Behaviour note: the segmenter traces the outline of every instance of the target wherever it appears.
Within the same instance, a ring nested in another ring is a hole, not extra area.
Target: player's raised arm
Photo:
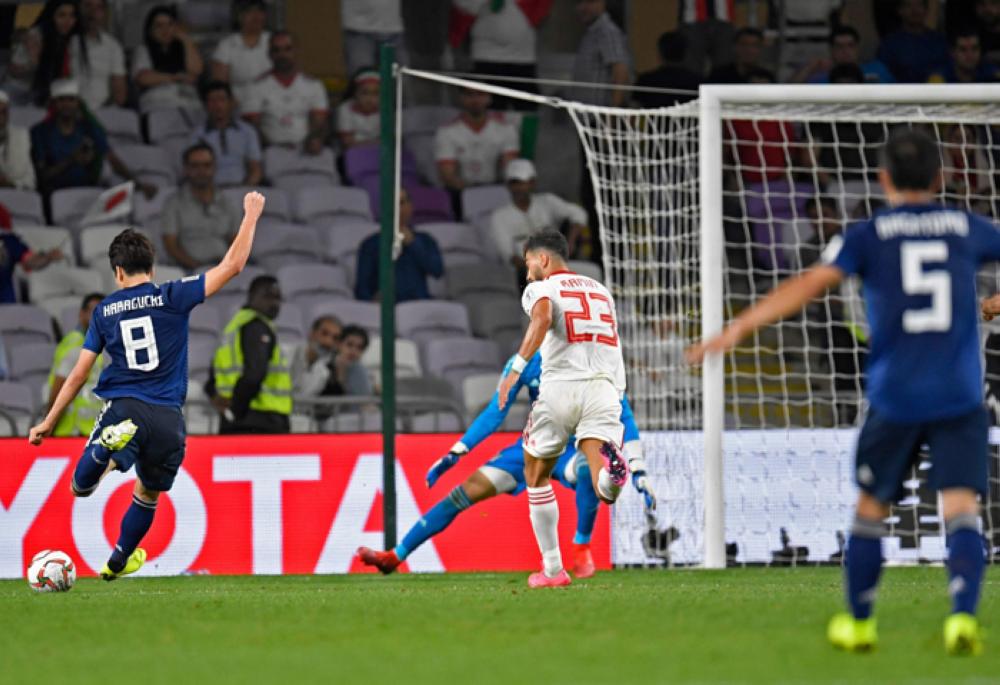
[[[91,370],[97,358],[97,354],[85,348],[80,351],[77,362],[61,387],[48,413],[43,421],[30,429],[29,434],[29,442],[34,445],[40,445],[44,437],[50,434],[54,428],[58,419],[73,400],[90,375]]]
[[[735,347],[743,338],[759,328],[787,317],[797,312],[807,303],[828,289],[837,285],[845,277],[839,267],[823,264],[796,276],[785,280],[766,296],[741,314],[719,334],[710,339],[691,346],[685,353],[689,364],[700,364],[707,354],[725,352]]]
[[[237,234],[225,255],[218,265],[207,271],[205,275],[205,294],[206,298],[217,292],[230,280],[242,271],[248,260],[251,251],[257,223],[263,211],[265,200],[264,196],[257,192],[250,192],[245,195],[244,202],[244,216]]]
[[[521,372],[539,349],[548,331],[552,325],[552,302],[547,298],[541,298],[536,301],[531,310],[531,316],[529,325],[519,349],[518,354],[508,373],[504,376],[498,389],[498,405],[501,412],[508,404],[510,392]]]

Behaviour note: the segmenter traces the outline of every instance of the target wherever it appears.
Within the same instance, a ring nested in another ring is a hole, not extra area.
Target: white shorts
[[[527,453],[537,458],[552,459],[559,457],[565,449],[569,437],[575,435],[577,446],[581,440],[591,438],[621,446],[624,430],[621,420],[622,409],[620,396],[614,385],[610,381],[602,379],[585,381],[550,381],[542,384],[540,394],[532,407],[523,436],[524,447]]]

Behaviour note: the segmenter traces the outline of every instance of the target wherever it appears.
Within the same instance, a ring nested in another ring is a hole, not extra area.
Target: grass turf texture
[[[124,579],[111,584],[83,578],[69,594],[35,595],[23,581],[0,581],[0,684],[63,680],[70,683],[288,683],[307,677],[331,683],[696,683],[996,683],[1000,677],[1000,637],[987,636],[985,655],[978,658],[945,657],[940,632],[948,605],[943,568],[888,568],[878,602],[881,641],[875,654],[857,655],[835,652],[825,641],[825,621],[841,607],[840,570],[822,569],[737,569],[725,571],[619,571],[603,573],[565,589],[528,591],[525,574],[476,574],[417,576],[184,577]],[[989,571],[980,613],[986,628],[995,627],[1000,603],[1000,575]]]

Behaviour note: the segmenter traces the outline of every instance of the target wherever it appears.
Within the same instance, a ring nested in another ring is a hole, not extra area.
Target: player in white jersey
[[[525,474],[532,526],[543,557],[543,570],[529,576],[529,587],[565,586],[572,582],[562,565],[557,532],[558,507],[549,477],[571,434],[576,436],[577,449],[586,456],[597,496],[608,504],[614,503],[627,479],[628,469],[620,451],[624,431],[620,420],[621,400],[625,390],[625,375],[613,298],[605,287],[593,279],[573,273],[567,267],[567,242],[559,232],[545,232],[529,237],[524,246],[529,284],[523,294],[522,305],[531,320],[511,369],[502,380],[498,394],[502,410],[510,390],[531,357],[541,348],[542,360],[541,389],[524,430]]]

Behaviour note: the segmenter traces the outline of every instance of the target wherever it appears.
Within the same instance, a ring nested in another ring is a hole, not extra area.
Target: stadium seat
[[[133,198],[133,216],[136,224],[143,226],[159,225],[162,212],[167,200],[177,193],[176,188],[159,188],[153,198],[147,198],[141,193],[134,193]]]
[[[107,267],[108,248],[115,237],[123,230],[130,227],[123,224],[121,225],[108,225],[85,228],[80,231],[80,262],[85,266]],[[148,236],[148,231],[137,229],[141,232]]]
[[[426,371],[431,374],[445,379],[455,388],[461,388],[465,378],[471,375],[481,373],[493,373],[495,377],[500,366],[498,346],[495,342],[468,337],[438,337],[426,343],[425,349]]]
[[[484,264],[457,266],[446,271],[445,277],[449,299],[456,300],[466,296],[484,294],[519,297],[519,291],[514,270],[508,265],[482,263]]]
[[[34,305],[22,304],[5,304],[0,307],[0,333],[3,337],[5,347],[9,350],[18,345],[37,343],[55,343],[51,316],[43,309]]]
[[[220,335],[222,330],[232,317],[235,312],[246,302],[248,289],[252,281],[257,277],[266,273],[264,269],[257,266],[247,265],[242,272],[229,281],[222,289],[208,300],[206,305],[215,308],[219,315],[221,325],[219,329]]]
[[[423,105],[421,106],[408,106],[403,109],[402,116],[402,132],[404,136],[415,134],[434,134],[439,127],[452,121],[459,116],[459,109],[449,106]]]
[[[61,264],[54,264],[44,269],[31,272],[27,275],[28,291],[32,302],[38,303],[55,298],[66,296],[73,296],[78,299],[87,293],[100,292],[104,290],[104,281],[100,273],[95,269],[72,267]],[[60,309],[52,313],[57,316]]]
[[[255,190],[263,194],[266,200],[263,214],[264,218],[279,221],[291,221],[291,214],[288,193],[280,188],[272,188],[238,186],[225,188],[222,192],[242,216],[244,196],[251,190]]]
[[[398,331],[401,336],[415,340],[425,350],[425,343],[433,339],[447,337],[467,337],[471,335],[468,313],[464,305],[454,302],[427,300],[418,300],[402,303],[396,306],[396,315]]]
[[[7,355],[9,364],[10,380],[21,383],[28,386],[32,392],[34,407],[40,407],[43,399],[43,387],[46,383],[51,370],[54,356],[55,345],[51,343],[40,343],[36,342],[17,346],[7,350]]]
[[[166,150],[159,146],[133,144],[135,145],[120,145],[114,150],[139,180],[149,183],[159,188],[167,188],[174,187],[177,182],[177,175]],[[125,181],[112,174],[115,184]]]
[[[225,324],[222,320],[219,311],[214,306],[196,306],[190,313],[188,326],[189,330],[189,344],[205,342],[216,346],[220,338],[222,330]]]
[[[395,365],[397,378],[415,378],[423,375],[422,365],[420,361],[419,350],[414,341],[398,337],[395,342]],[[371,334],[368,347],[362,357],[361,362],[373,377],[377,379],[381,371],[381,360],[382,356],[381,337],[377,334]]]
[[[603,283],[603,272],[600,266],[593,262],[585,260],[569,260],[568,265],[570,270],[580,275],[588,277]]]
[[[12,226],[15,230],[22,226],[42,226],[46,224],[41,197],[38,193],[30,190],[22,190],[11,188],[0,188],[0,204],[6,208],[11,216]]]
[[[139,117],[135,110],[117,107],[102,107],[95,112],[96,117],[106,131],[111,146],[117,152],[121,145],[142,144],[142,140]]]
[[[279,269],[276,274],[280,284],[283,297],[286,301],[295,300],[302,296],[322,295],[328,298],[344,297],[349,298],[353,296],[353,292],[348,283],[346,270],[341,267],[324,264],[292,264]]]
[[[187,0],[177,6],[178,16],[188,29],[202,33],[223,33],[231,28],[232,18],[228,4],[210,0]]]
[[[304,320],[303,310],[295,303],[287,302],[282,303],[279,314],[275,322],[278,332],[278,338],[282,345],[296,345],[302,342],[308,329]]]
[[[376,144],[355,146],[347,149],[343,155],[345,175],[352,185],[360,185],[372,178],[379,179],[380,171],[380,149]],[[400,152],[399,164],[401,181],[404,186],[418,183],[419,175],[415,158],[404,146]]]
[[[404,135],[404,146],[412,153],[419,178],[435,187],[441,187],[442,185],[436,163],[434,150],[435,142],[435,133],[413,133]]]
[[[466,188],[462,191],[462,210],[464,222],[480,225],[484,222],[488,222],[490,216],[494,210],[511,202],[510,193],[505,185],[498,184],[494,185],[475,186]]]
[[[340,184],[339,174],[337,173],[333,151],[325,147],[319,155],[304,154],[296,150],[281,146],[270,146],[264,150],[263,161],[265,175],[272,185],[292,193],[302,188],[319,187],[326,189]]]
[[[180,267],[163,264],[154,264],[154,279],[156,283],[163,284],[172,281],[179,280],[185,277],[186,273]],[[160,258],[162,255],[158,253],[157,257]]]
[[[32,421],[35,417],[35,408],[34,397],[31,387],[25,384],[6,381],[0,381],[0,436],[17,437],[26,436]]]
[[[524,314],[518,296],[481,293],[456,298],[468,309],[472,331],[476,336],[498,342],[504,354],[511,354],[515,351],[510,343],[514,340],[514,348],[522,335],[529,321],[529,317]]]
[[[75,298],[74,302],[67,297],[63,299],[62,309],[55,318],[59,326],[61,336],[64,336],[74,329],[78,326],[79,314],[80,305],[82,298]]]
[[[372,220],[372,216],[369,198],[364,189],[351,187],[327,186],[329,187],[304,187],[294,194],[294,218],[296,222],[314,225],[322,225],[341,218]]]
[[[46,109],[32,106],[12,106],[9,110],[9,125],[21,127],[29,129],[36,124],[41,122],[45,117],[47,113]]]
[[[487,371],[480,373],[476,373],[465,376],[462,381],[461,391],[463,404],[467,417],[471,421],[480,413],[491,400],[498,387],[500,379],[499,369],[495,369],[491,372]]]
[[[427,186],[407,186],[413,208],[412,224],[417,225],[434,222],[450,222],[455,220],[450,195],[444,190]]]
[[[330,314],[335,316],[345,325],[352,324],[360,326],[371,334],[377,334],[381,328],[381,318],[379,305],[372,302],[366,302],[350,299],[331,299],[327,301],[315,304],[309,314],[306,322],[307,326],[311,326],[312,322],[321,315]]]
[[[46,251],[58,248],[64,253],[64,260],[60,262],[70,266],[76,263],[76,257],[71,233],[67,229],[54,226],[35,225],[18,227],[13,230],[33,252]]]
[[[436,222],[420,224],[418,230],[433,236],[446,262],[451,257],[461,255],[467,258],[471,262],[483,262],[485,258],[480,241],[480,236],[474,227],[468,224],[451,222]]]
[[[50,198],[52,219],[54,224],[68,228],[72,230],[76,228],[80,220],[105,188],[96,186],[66,188],[54,191]]]
[[[276,273],[282,266],[321,262],[323,258],[322,251],[317,249],[320,242],[316,230],[311,227],[281,222],[275,222],[259,229],[255,236],[252,254],[253,261],[272,273]]]
[[[147,116],[147,127],[150,143],[158,145],[170,139],[180,139],[187,143],[190,139],[195,128],[204,123],[205,115],[192,110],[173,108],[175,109],[159,109],[149,112]]]
[[[434,412],[423,412],[412,415],[408,421],[408,432],[417,434],[424,433],[462,433],[465,429],[466,425],[455,412],[436,411]]]

